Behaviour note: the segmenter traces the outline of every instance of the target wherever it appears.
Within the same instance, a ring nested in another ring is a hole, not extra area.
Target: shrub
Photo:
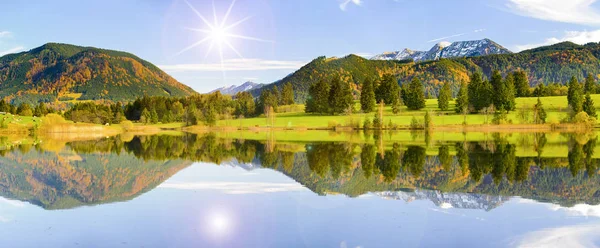
[[[129,121],[130,120],[125,120],[120,123],[122,128],[127,131],[132,129],[134,126],[133,122]]]
[[[372,129],[373,127],[373,125],[370,119],[368,118],[369,117],[365,118],[363,125],[363,129],[368,130],[368,129]]]
[[[410,128],[411,129],[415,129],[413,130],[419,129],[423,129],[423,127],[421,123],[419,122],[415,116],[414,115],[411,121]]]
[[[52,113],[41,118],[42,122],[42,124],[47,125],[54,125],[66,123],[66,121],[61,115]]]
[[[337,122],[332,120],[333,121],[329,121],[328,124],[328,128],[333,129],[337,127],[338,127],[338,123]]]
[[[379,130],[383,128],[383,121],[380,117],[379,119],[379,116],[376,112],[373,122],[373,127],[374,129],[378,129]]]
[[[359,119],[355,117],[349,116],[346,121],[346,127],[350,127],[355,129],[359,129],[360,127],[360,121]]]
[[[596,123],[596,119],[592,117],[590,117],[587,113],[583,112],[580,112],[574,117],[573,122],[577,124],[581,124],[585,125],[589,127],[594,127],[592,126]]]

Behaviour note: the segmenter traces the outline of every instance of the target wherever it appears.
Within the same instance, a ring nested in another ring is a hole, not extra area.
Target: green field
[[[327,116],[308,114],[301,112],[290,112],[286,113],[279,113],[276,115],[274,127],[305,128],[325,128],[334,124],[343,126],[354,120],[358,121],[362,124],[366,116],[373,120],[374,113],[365,114],[361,113],[349,115]],[[434,125],[461,125],[465,118],[461,115],[457,114],[453,111],[455,103],[451,100],[450,105],[451,111],[440,111],[437,105],[437,99],[427,99],[425,109],[417,111],[410,111],[404,106],[400,114],[393,114],[390,106],[386,106],[384,112],[384,122],[386,125],[391,121],[394,125],[405,126],[410,125],[413,116],[422,121],[424,117],[425,111],[430,111]],[[568,106],[566,96],[557,96],[555,97],[546,97],[540,98],[548,115],[547,119],[547,123],[558,123],[567,116],[567,110]],[[252,118],[228,120],[222,120],[217,123],[217,126],[226,127],[264,127],[268,126],[266,118],[262,117]],[[519,109],[531,109],[537,102],[537,97],[530,97],[528,98],[516,98],[517,110],[509,113],[507,117],[509,121],[515,124],[523,124],[523,121],[517,115]],[[466,117],[467,124],[472,125],[486,124],[486,119],[489,124],[494,115],[475,114],[471,114]],[[591,96],[594,101],[596,108],[600,108],[600,94],[596,94]],[[361,107],[357,103],[356,110]],[[529,117],[531,120],[531,111],[530,112]]]

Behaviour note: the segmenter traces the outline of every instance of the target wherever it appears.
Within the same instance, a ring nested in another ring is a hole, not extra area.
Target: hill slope
[[[74,96],[79,100],[99,100],[128,101],[144,95],[153,96],[184,96],[196,93],[191,88],[180,83],[154,65],[129,53],[95,48],[53,43],[49,43],[26,52],[6,55],[0,58],[0,97],[4,97],[16,103],[21,102],[53,101],[58,98],[65,96]]]
[[[566,83],[573,75],[582,81],[589,72],[597,78],[600,73],[600,43],[591,43],[583,46],[568,42],[510,54],[500,54],[472,57],[443,59],[416,63],[412,60],[370,60],[354,55],[349,55],[343,58],[333,58],[319,57],[292,74],[272,84],[267,85],[260,89],[251,91],[254,95],[258,95],[262,89],[271,89],[275,85],[280,87],[287,82],[293,83],[297,101],[301,102],[305,101],[308,89],[311,84],[322,79],[328,79],[335,75],[339,75],[343,81],[350,82],[357,93],[360,89],[360,84],[366,78],[379,78],[385,73],[392,73],[396,76],[400,84],[406,83],[415,77],[419,78],[426,87],[426,93],[435,97],[443,82],[452,82],[455,93],[461,82],[468,82],[468,76],[475,71],[479,71],[489,77],[493,70],[498,70],[503,74],[517,70],[522,70],[526,71],[532,86],[542,83]]]

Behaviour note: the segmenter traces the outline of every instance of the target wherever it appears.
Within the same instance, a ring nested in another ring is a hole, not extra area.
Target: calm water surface
[[[423,140],[417,135],[413,140],[393,141],[377,136],[366,142],[294,142],[223,139],[216,135],[205,135],[121,137],[65,143],[35,140],[30,144],[19,144],[3,139],[6,148],[0,154],[0,247],[437,247],[441,246],[454,247],[591,247],[600,245],[600,186],[595,135],[535,135],[517,137],[497,135],[479,139],[451,140]]]

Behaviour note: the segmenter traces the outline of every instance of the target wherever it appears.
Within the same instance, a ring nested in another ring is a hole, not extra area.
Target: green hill
[[[334,76],[339,75],[343,81],[350,82],[357,93],[360,89],[359,85],[366,77],[379,78],[387,72],[396,75],[400,84],[408,82],[414,77],[418,77],[426,86],[426,92],[430,95],[436,96],[444,81],[454,83],[454,91],[456,92],[460,83],[468,81],[468,76],[475,71],[479,71],[489,77],[493,70],[498,70],[504,74],[517,70],[523,70],[527,72],[531,85],[554,83],[566,83],[573,75],[582,80],[589,72],[597,78],[600,74],[600,43],[591,43],[583,46],[568,42],[557,44],[523,51],[519,53],[491,55],[474,57],[446,59],[415,63],[411,60],[399,61],[392,61],[370,60],[354,55],[349,55],[342,58],[334,58],[318,57],[297,71],[274,83],[251,92],[256,96],[264,89],[271,89],[275,86],[282,88],[285,83],[291,83],[294,87],[296,100],[304,103],[310,85],[322,79],[328,79]]]
[[[130,101],[142,96],[186,96],[195,93],[193,89],[180,83],[154,65],[130,53],[117,51],[55,43],[49,43],[26,52],[6,55],[0,58],[0,96],[16,103],[23,102],[53,101],[57,99],[93,100]]]

